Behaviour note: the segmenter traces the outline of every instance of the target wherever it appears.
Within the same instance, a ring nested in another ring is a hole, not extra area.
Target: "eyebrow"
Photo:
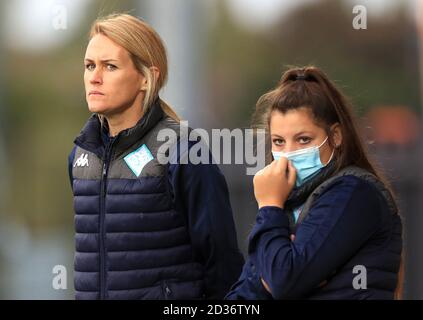
[[[311,132],[306,131],[302,131],[294,135],[294,137],[297,137],[304,134],[310,134],[311,136]],[[279,138],[283,138],[283,137],[277,134],[272,134],[272,136],[279,137]]]
[[[106,60],[101,60],[101,62],[112,62],[112,61],[116,62],[119,60],[113,59],[104,59]],[[94,60],[89,58],[85,58],[84,61],[94,62]]]

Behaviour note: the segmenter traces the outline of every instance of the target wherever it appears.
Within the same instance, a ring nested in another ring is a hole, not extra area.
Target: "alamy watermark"
[[[352,25],[355,30],[365,29],[364,30],[368,29],[367,28],[367,8],[363,5],[355,5],[353,8],[352,13],[357,15],[353,18]]]
[[[67,288],[67,271],[65,266],[61,265],[55,265],[52,270],[53,275],[52,284],[53,289],[58,290],[66,290]]]
[[[64,5],[57,5],[59,4],[52,6],[51,13],[52,11],[52,17],[51,24],[54,30],[66,30],[68,26],[67,21],[68,15],[68,11],[66,6]]]
[[[265,166],[266,151],[265,148],[266,134],[264,129],[242,129],[238,128],[230,130],[226,128],[222,129],[212,129],[210,134],[204,129],[189,129],[187,121],[181,121],[179,128],[179,133],[169,128],[160,130],[157,137],[158,141],[166,142],[158,149],[157,156],[158,162],[162,164],[186,164],[190,163],[195,164],[244,164],[247,166],[246,171],[246,175],[253,175]]]
[[[363,290],[367,289],[367,270],[365,266],[363,265],[355,265],[352,271],[353,274],[358,274],[353,278],[352,285],[355,290]]]

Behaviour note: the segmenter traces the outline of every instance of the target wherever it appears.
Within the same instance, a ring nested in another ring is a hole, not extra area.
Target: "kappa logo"
[[[82,153],[79,157],[75,162],[74,167],[80,167],[89,166],[88,158],[88,154]]]

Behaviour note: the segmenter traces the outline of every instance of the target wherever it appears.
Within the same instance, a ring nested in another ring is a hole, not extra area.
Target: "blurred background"
[[[0,299],[73,299],[73,217],[72,198],[67,169],[67,157],[80,130],[89,116],[83,88],[83,62],[89,27],[96,17],[123,11],[143,18],[159,32],[167,46],[170,63],[169,81],[161,96],[168,101],[193,128],[248,128],[257,98],[277,84],[287,66],[313,64],[323,69],[352,100],[371,153],[389,178],[396,192],[405,224],[406,271],[404,299],[423,299],[423,244],[422,161],[422,119],[423,23],[423,4],[417,0],[140,0],[117,1],[77,0],[15,0],[0,2],[0,118]],[[254,222],[256,210],[252,187],[252,177],[245,174],[245,167],[241,165],[221,165],[230,189],[240,246],[245,254],[248,234]],[[64,265],[67,270],[67,290],[55,290],[52,285],[54,265]],[[352,12],[356,4],[365,6],[367,15],[367,29],[354,30],[352,23],[357,14]]]

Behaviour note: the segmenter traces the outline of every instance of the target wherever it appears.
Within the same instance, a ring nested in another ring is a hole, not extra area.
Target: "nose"
[[[92,72],[89,79],[91,84],[102,84],[103,82],[102,74],[100,68],[95,68]]]
[[[285,152],[289,152],[297,150],[297,149],[293,142],[291,141],[286,141],[285,144],[283,151]]]

